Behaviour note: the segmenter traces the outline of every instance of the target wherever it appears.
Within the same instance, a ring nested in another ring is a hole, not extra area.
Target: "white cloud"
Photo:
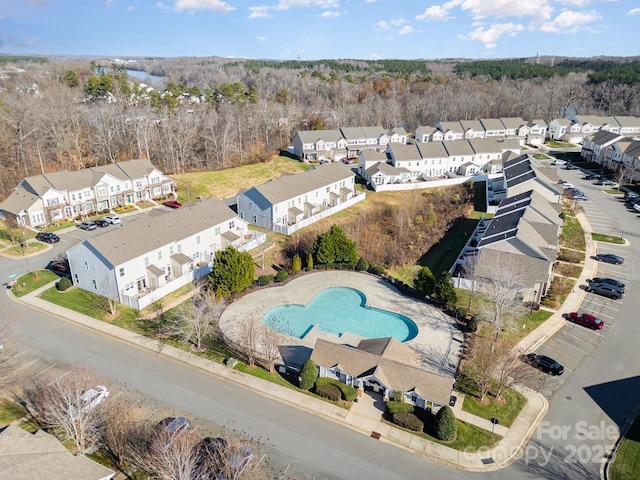
[[[404,18],[400,18],[398,19],[394,19],[390,20],[390,23],[394,26],[398,27],[399,26],[405,25],[407,22]]]
[[[600,14],[596,11],[585,12],[581,12],[569,10],[563,10],[552,22],[545,24],[540,27],[540,30],[544,32],[565,33],[574,33],[579,30],[587,28],[589,24],[601,18]]]
[[[267,37],[261,36],[256,36],[256,39],[258,43],[262,44],[267,43],[268,40]]]
[[[633,8],[627,12],[627,15],[640,15],[640,8]]]
[[[378,60],[384,57],[380,56],[382,55],[377,54],[373,53],[375,54],[371,54],[371,58],[374,60]]]
[[[550,0],[539,0],[535,1],[527,0],[452,0],[450,9],[454,6],[459,6],[461,10],[470,12],[474,18],[479,19],[490,17],[499,18],[511,17],[522,18],[528,17],[535,21],[545,21],[552,17],[553,7]]]
[[[418,20],[433,21],[446,21],[455,17],[449,15],[449,9],[444,6],[434,5],[427,8],[423,14],[417,15],[415,18]]]
[[[254,7],[248,7],[251,12],[248,18],[250,19],[261,18],[267,18],[272,16],[269,12],[269,7],[265,6],[258,6]]]
[[[276,8],[282,10],[288,10],[289,8],[302,7],[318,7],[326,9],[335,9],[339,7],[339,0],[279,0],[278,4]]]
[[[376,26],[381,29],[386,30],[390,29],[391,27],[387,22],[383,21],[380,21],[376,23]]]
[[[495,48],[499,39],[504,36],[511,37],[524,30],[524,26],[520,24],[506,23],[502,24],[498,23],[494,23],[489,28],[479,27],[466,35],[460,35],[460,38],[477,41],[484,44],[486,49],[490,50]]]
[[[175,10],[180,11],[210,10],[219,13],[227,13],[236,9],[225,2],[221,0],[175,0]]]
[[[406,25],[408,26],[404,26],[398,33],[400,35],[406,35],[412,33],[414,30],[414,28],[410,26]]]
[[[341,15],[341,12],[336,10],[332,11],[327,10],[322,13],[321,16],[326,18],[337,17]]]

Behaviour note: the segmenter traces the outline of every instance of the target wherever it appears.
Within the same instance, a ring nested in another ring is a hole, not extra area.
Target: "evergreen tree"
[[[311,253],[316,264],[332,264],[337,263],[346,264],[351,266],[355,265],[358,259],[357,247],[354,241],[348,238],[341,228],[334,224],[328,231],[318,235],[316,240],[311,248]]]
[[[451,306],[455,304],[457,300],[457,295],[452,280],[451,274],[444,270],[436,280],[433,293],[434,297],[447,306]]]
[[[313,261],[313,257],[311,253],[310,252],[307,256],[307,271],[313,271],[314,264]]]
[[[307,390],[311,389],[315,383],[315,382],[318,377],[318,370],[316,364],[310,359],[304,363],[300,373],[300,388]]]
[[[302,267],[302,263],[300,255],[296,253],[293,258],[292,261],[292,273],[295,274],[299,273]]]
[[[434,433],[437,438],[444,441],[454,441],[457,435],[457,424],[455,416],[452,409],[448,406],[443,406],[436,415],[434,425]]]
[[[223,297],[228,297],[243,290],[253,283],[255,269],[254,262],[250,254],[245,252],[240,252],[230,245],[224,250],[217,252],[213,262],[213,267],[209,277],[214,292]]]
[[[430,296],[433,294],[436,281],[435,277],[429,267],[424,266],[418,271],[414,281],[414,286],[421,294]]]

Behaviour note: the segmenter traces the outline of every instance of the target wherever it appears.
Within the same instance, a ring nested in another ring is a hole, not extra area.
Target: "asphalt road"
[[[144,395],[182,414],[196,418],[207,424],[203,428],[215,429],[223,426],[247,433],[264,441],[272,465],[294,478],[343,479],[421,479],[425,478],[450,479],[482,478],[497,479],[598,479],[603,455],[615,439],[615,431],[633,418],[633,411],[640,402],[640,324],[635,313],[640,310],[640,299],[632,293],[638,286],[638,275],[634,272],[640,235],[640,220],[637,215],[627,211],[622,202],[602,192],[602,188],[582,180],[580,171],[563,171],[561,176],[585,192],[589,199],[583,206],[596,232],[621,230],[632,245],[624,247],[625,269],[612,273],[611,266],[599,265],[600,271],[613,276],[616,272],[627,285],[627,294],[615,311],[604,310],[611,318],[604,317],[608,325],[602,336],[594,340],[583,332],[574,332],[578,340],[568,347],[565,327],[541,348],[553,348],[570,358],[571,368],[549,388],[550,404],[549,412],[520,459],[507,469],[479,474],[463,472],[429,462],[425,458],[391,446],[289,406],[275,402],[257,393],[226,382],[155,353],[137,348],[42,312],[33,311],[0,295],[0,310],[5,316],[17,318],[30,357],[65,368],[76,363],[85,363],[117,384],[138,390]],[[0,259],[0,278],[44,267],[54,253],[69,248],[71,239],[64,233],[62,242],[45,254],[25,260]],[[600,251],[620,252],[607,245],[600,245]],[[596,300],[587,300],[586,308],[593,308]]]

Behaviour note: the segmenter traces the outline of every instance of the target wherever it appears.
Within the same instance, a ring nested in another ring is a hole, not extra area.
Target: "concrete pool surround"
[[[275,285],[249,293],[229,305],[222,314],[218,324],[223,334],[231,342],[241,345],[242,320],[248,316],[257,316],[261,321],[266,312],[274,308],[293,304],[306,305],[320,292],[332,287],[346,287],[360,291],[365,296],[370,307],[404,316],[412,320],[417,327],[417,335],[404,343],[420,354],[423,359],[423,368],[435,373],[454,375],[459,362],[463,333],[454,320],[446,315],[440,310],[422,301],[402,295],[394,286],[374,275],[349,271],[325,271],[302,274],[283,285]],[[305,347],[309,355],[318,337],[339,344],[357,345],[363,337],[347,331],[340,336],[312,328],[304,337],[286,336],[284,347]]]

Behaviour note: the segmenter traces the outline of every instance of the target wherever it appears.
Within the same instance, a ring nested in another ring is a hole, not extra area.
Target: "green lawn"
[[[457,221],[447,232],[441,241],[430,248],[421,258],[418,263],[424,266],[428,266],[435,275],[439,275],[443,271],[448,271],[455,262],[457,257],[466,243],[467,240],[473,232],[479,220],[464,218]]]
[[[25,274],[18,278],[17,279],[17,283],[11,289],[16,297],[21,297],[36,290],[41,287],[59,279],[60,277],[56,274],[48,270],[35,270],[35,271]]]
[[[486,405],[479,403],[474,396],[469,395],[465,395],[463,406],[463,410],[470,413],[488,420],[495,418],[499,419],[499,424],[507,427],[511,426],[513,422],[527,403],[527,399],[517,391],[513,390],[507,390],[503,395],[505,402],[504,404],[499,403],[492,397],[486,397],[490,400]]]
[[[5,398],[0,398],[0,427],[9,424],[14,421],[21,418],[27,414],[26,410],[22,406],[11,401]]]
[[[560,245],[572,249],[584,252],[586,249],[586,245],[584,236],[584,232],[577,218],[569,216],[566,216],[560,237]]]
[[[624,239],[620,236],[614,236],[607,234],[597,233],[593,232],[592,235],[593,240],[603,242],[605,242],[617,244],[624,244],[626,243]]]
[[[554,140],[550,140],[546,142],[546,146],[550,148],[571,148],[576,146],[576,145],[568,143],[556,141]]]
[[[614,461],[610,464],[608,478],[611,480],[624,480],[638,478],[638,472],[640,472],[640,416],[636,420],[622,440],[616,452]]]
[[[286,157],[278,156],[267,162],[215,171],[179,174],[170,176],[177,182],[179,200],[183,202],[196,202],[198,196],[205,198],[213,196],[224,198],[237,194],[240,190],[260,184],[286,173],[298,173],[309,169],[314,166]]]

